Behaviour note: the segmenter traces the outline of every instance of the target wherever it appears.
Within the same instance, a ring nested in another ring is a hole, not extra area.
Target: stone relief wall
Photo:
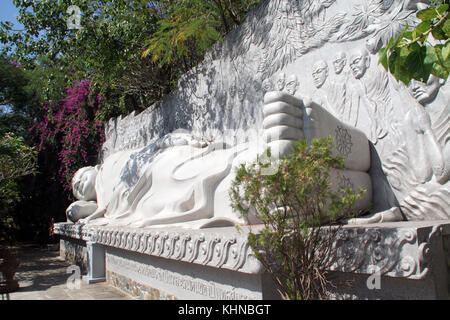
[[[450,197],[449,119],[450,115],[449,84],[432,77],[427,84],[413,82],[408,88],[391,77],[378,63],[377,51],[391,38],[401,32],[406,25],[416,25],[414,12],[428,1],[408,0],[325,0],[272,0],[264,2],[249,14],[243,25],[228,35],[223,43],[217,43],[207,54],[203,62],[180,79],[178,89],[161,101],[139,115],[132,114],[124,118],[112,119],[106,129],[107,140],[103,149],[103,159],[117,152],[145,147],[177,129],[184,129],[208,142],[235,137],[242,140],[249,136],[250,131],[263,132],[265,119],[263,109],[265,93],[276,90],[288,93],[303,101],[312,100],[342,122],[363,132],[371,143],[371,170],[374,209],[378,212],[399,206],[405,218],[415,220],[449,219]],[[344,126],[339,126],[335,133],[338,149],[345,157],[354,148]]]

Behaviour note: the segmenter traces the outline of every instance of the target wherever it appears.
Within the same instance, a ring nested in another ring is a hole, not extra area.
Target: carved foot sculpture
[[[364,197],[356,202],[353,209],[358,210],[366,209],[372,200],[372,188],[371,179],[367,172],[370,168],[370,155],[369,142],[364,133],[343,123],[318,104],[307,99],[301,99],[283,92],[275,91],[265,94],[263,111],[264,117],[263,127],[265,139],[271,149],[272,156],[288,156],[295,141],[302,138],[311,139],[319,137],[327,137],[331,136],[336,147],[335,155],[344,157],[345,170],[331,170],[330,175],[333,189],[337,190],[342,187],[351,187],[355,193],[361,188],[366,190]]]
[[[399,208],[395,207],[388,210],[381,212],[373,214],[371,216],[364,218],[360,218],[350,219],[347,224],[354,225],[360,225],[380,223],[390,222],[394,222],[403,221],[403,216]]]

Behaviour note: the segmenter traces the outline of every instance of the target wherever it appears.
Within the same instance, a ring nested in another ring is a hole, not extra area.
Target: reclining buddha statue
[[[235,169],[242,164],[253,162],[270,146],[272,155],[283,156],[289,155],[294,142],[301,138],[312,139],[316,137],[333,137],[337,156],[343,156],[345,161],[345,170],[332,170],[331,175],[332,184],[336,189],[343,186],[351,187],[356,193],[361,188],[366,190],[364,197],[355,203],[354,209],[359,210],[366,208],[370,204],[372,192],[371,179],[367,172],[370,167],[370,156],[369,143],[364,133],[357,129],[343,123],[315,102],[280,91],[266,92],[263,109],[264,118],[262,139],[257,135],[244,142],[232,144],[223,139],[211,142],[179,130],[158,139],[144,148],[113,153],[100,166],[83,168],[76,173],[73,180],[73,193],[78,200],[67,209],[67,216],[70,221],[85,224],[140,227],[163,226],[174,226],[196,228],[219,227],[259,223],[255,215],[243,217],[230,207],[229,190],[235,174]]]

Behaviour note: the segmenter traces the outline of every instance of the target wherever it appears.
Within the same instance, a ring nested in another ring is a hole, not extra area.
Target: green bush
[[[340,219],[355,216],[351,208],[357,199],[363,196],[363,189],[357,195],[349,188],[333,192],[331,188],[329,168],[343,168],[343,158],[336,158],[332,156],[331,138],[325,139],[321,138],[312,140],[310,146],[306,140],[299,140],[293,148],[293,154],[288,158],[279,159],[277,163],[259,160],[247,166],[242,165],[238,170],[230,191],[230,196],[233,208],[245,216],[254,213],[264,226],[257,233],[251,229],[248,237],[249,243],[255,255],[279,286],[279,291],[284,299],[321,299],[326,298],[330,282],[327,271],[333,262],[333,245],[340,227],[336,224]],[[265,175],[263,170],[270,166],[278,166],[277,173],[270,175]]]
[[[37,152],[34,147],[27,146],[22,138],[17,136],[12,133],[6,133],[0,140],[0,243],[5,241],[12,242],[16,228],[14,220],[11,216],[11,208],[21,201],[20,187],[17,182],[19,178],[36,173],[36,166]]]

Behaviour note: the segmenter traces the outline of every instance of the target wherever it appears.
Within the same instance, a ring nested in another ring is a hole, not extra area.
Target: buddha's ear
[[[365,60],[366,68],[369,68],[371,63],[371,58],[369,54],[368,54],[365,56]]]

